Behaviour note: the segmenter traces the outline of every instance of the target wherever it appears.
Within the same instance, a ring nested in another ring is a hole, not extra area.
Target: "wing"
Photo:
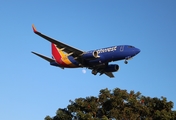
[[[105,74],[111,78],[114,78],[114,76],[112,72],[107,72],[103,73]]]
[[[61,42],[47,36],[37,31],[35,27],[34,26],[33,24],[32,26],[34,33],[47,40],[52,43],[56,44],[58,48],[67,53],[70,55],[74,56],[72,57],[77,57],[81,55],[82,53],[83,55],[83,51],[80,50],[70,46]]]

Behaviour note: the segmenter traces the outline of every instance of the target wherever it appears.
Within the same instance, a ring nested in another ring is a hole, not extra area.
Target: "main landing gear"
[[[96,70],[92,70],[92,74],[95,75],[99,72]]]

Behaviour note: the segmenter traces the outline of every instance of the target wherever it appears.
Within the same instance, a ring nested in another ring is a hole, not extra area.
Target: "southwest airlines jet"
[[[52,43],[51,44],[52,54],[52,58],[47,57],[43,55],[33,52],[32,53],[44,59],[50,63],[50,65],[62,68],[62,69],[67,68],[78,68],[85,67],[92,70],[92,74],[97,75],[95,74],[100,73],[100,75],[104,74],[110,77],[110,78],[114,77],[113,72],[115,72],[119,70],[119,65],[115,64],[108,64],[113,61],[124,60],[125,62],[125,64],[127,64],[129,59],[130,59],[136,55],[140,52],[140,49],[133,47],[135,46],[127,45],[117,45],[105,48],[104,48],[93,50],[86,52],[73,47],[61,42],[56,40],[41,33],[37,31],[33,24],[32,26],[34,33],[47,40]]]

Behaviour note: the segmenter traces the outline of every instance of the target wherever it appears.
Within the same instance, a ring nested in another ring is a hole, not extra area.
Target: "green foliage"
[[[78,98],[73,101],[70,100],[70,105],[66,106],[68,107],[64,109],[58,109],[55,116],[52,119],[50,116],[46,116],[44,120],[100,120],[98,119],[105,120],[157,120],[176,120],[176,111],[172,111],[173,106],[173,102],[169,101],[169,103],[165,97],[157,98],[152,98],[144,96],[142,96],[140,92],[135,93],[134,91],[130,91],[129,93],[125,90],[121,90],[117,88],[112,91],[107,89],[102,89],[99,94],[97,98],[92,96],[84,98]]]
[[[50,116],[46,116],[45,119],[46,120],[53,120]]]

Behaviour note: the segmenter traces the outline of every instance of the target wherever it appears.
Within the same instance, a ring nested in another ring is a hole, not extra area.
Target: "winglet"
[[[37,31],[35,27],[34,24],[32,24],[32,28],[35,34]]]

